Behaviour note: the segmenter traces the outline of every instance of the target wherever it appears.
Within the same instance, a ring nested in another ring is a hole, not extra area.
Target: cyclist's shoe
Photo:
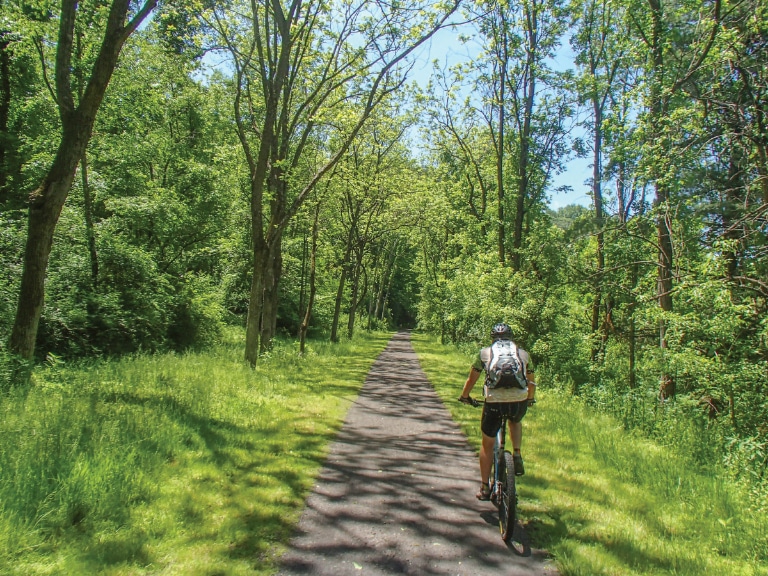
[[[476,496],[477,500],[486,501],[490,500],[491,492],[490,487],[486,484],[481,485],[481,489],[477,492]]]
[[[513,459],[515,474],[517,476],[521,476],[525,474],[523,459],[519,453],[513,454]]]

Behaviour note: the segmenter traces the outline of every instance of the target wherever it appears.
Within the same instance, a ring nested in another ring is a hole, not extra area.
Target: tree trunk
[[[765,145],[768,140],[768,130],[765,124],[765,115],[761,109],[757,107],[755,118],[760,136],[755,143],[758,154],[757,157],[757,168],[762,194],[762,202],[768,205],[768,146]]]
[[[155,6],[157,0],[148,0],[130,22],[125,26],[130,0],[114,0],[111,6],[102,45],[95,61],[82,99],[75,108],[71,81],[72,53],[77,6],[76,0],[62,0],[55,72],[58,104],[62,125],[62,134],[58,150],[52,165],[40,186],[31,194],[27,235],[18,305],[9,343],[10,350],[28,361],[33,358],[38,327],[44,303],[45,277],[55,228],[75,176],[77,166],[82,158],[91,135],[96,115],[115,67],[124,42]]]
[[[524,101],[523,125],[520,132],[520,155],[518,161],[518,184],[513,244],[513,267],[516,271],[520,269],[521,261],[520,251],[523,243],[523,226],[525,214],[525,204],[528,193],[529,176],[528,169],[530,150],[530,141],[532,133],[531,123],[535,98],[536,67],[537,39],[535,30],[527,29],[526,34],[528,40],[527,59],[526,64],[529,76],[527,90]],[[532,25],[536,25],[536,15],[532,14],[530,18]]]
[[[624,161],[620,161],[618,165],[616,185],[618,206],[618,212],[619,222],[624,225],[627,221],[628,209],[626,198],[626,188],[625,184],[626,168]]]
[[[301,323],[299,332],[300,348],[300,354],[304,354],[306,336],[311,318],[316,292],[316,259],[318,243],[319,229],[319,222],[320,204],[318,203],[315,210],[315,214],[312,231],[312,242],[310,255],[309,276],[309,292],[307,304],[302,323]]]
[[[0,30],[0,205],[4,204],[8,194],[7,185],[8,178],[6,164],[8,140],[7,136],[11,99],[10,66],[10,56],[8,50],[10,43],[8,38],[9,32],[4,30]]]
[[[664,312],[671,312],[673,308],[672,290],[673,286],[672,265],[673,259],[671,229],[671,219],[668,192],[665,185],[658,182],[655,184],[656,196],[654,205],[657,211],[657,242],[659,246],[657,290],[659,305]],[[660,399],[665,399],[675,395],[675,382],[663,364],[660,385]],[[659,344],[662,350],[667,350],[669,346],[666,336],[667,322],[663,317],[659,322]]]
[[[351,255],[351,248],[353,229],[351,225],[341,267],[341,273],[339,283],[335,300],[334,313],[331,330],[330,338],[332,342],[338,342],[338,328],[342,302],[349,266],[349,262]]]
[[[29,361],[33,358],[38,327],[44,303],[45,277],[50,254],[55,227],[72,183],[76,166],[80,155],[76,149],[70,148],[68,154],[60,151],[50,172],[48,179],[32,196],[28,219],[28,230],[17,310],[9,344],[11,351]]]
[[[656,213],[658,257],[657,268],[657,295],[660,307],[665,312],[671,312],[673,308],[672,293],[673,284],[672,267],[673,260],[669,195],[667,184],[663,180],[661,171],[657,169],[654,174],[654,181],[655,198],[653,203]],[[649,109],[649,123],[652,131],[651,138],[660,144],[665,136],[662,125],[663,116],[666,111],[662,93],[663,73],[664,69],[662,11],[661,0],[648,0],[652,23],[651,47],[652,69]],[[674,383],[665,366],[661,366],[661,373],[659,395],[662,400],[674,395]],[[659,344],[663,351],[669,348],[666,335],[667,321],[662,318],[659,322]],[[655,163],[660,163],[661,159],[655,158]]]
[[[309,259],[309,244],[306,231],[303,236],[302,255],[300,277],[300,285],[299,298],[298,313],[299,317],[302,317],[305,307],[305,299],[307,295],[308,257]]]
[[[506,260],[506,241],[505,237],[506,233],[506,228],[504,210],[505,197],[504,166],[505,127],[506,117],[505,100],[506,74],[508,62],[507,39],[506,29],[502,34],[503,55],[500,64],[501,68],[500,73],[500,78],[498,120],[499,126],[498,135],[496,171],[498,198],[498,256],[500,264],[504,267]]]
[[[388,258],[386,267],[382,276],[379,291],[376,297],[376,306],[374,314],[374,318],[383,320],[385,307],[385,299],[391,285],[393,274],[394,276],[395,264],[398,253],[399,238],[396,239],[389,258]]]
[[[740,235],[737,229],[739,193],[742,189],[741,174],[740,149],[737,144],[730,147],[728,181],[725,192],[725,198],[722,218],[725,239],[730,241],[723,254],[726,264],[726,278],[730,281],[737,275],[738,257],[734,244],[738,241]]]
[[[636,389],[636,322],[634,312],[634,305],[632,305],[629,320],[630,324],[628,337],[629,341],[628,349],[629,359],[629,385],[630,389]]]
[[[597,94],[593,94],[594,129],[593,172],[593,178],[592,187],[595,219],[598,230],[597,237],[596,270],[592,311],[592,321],[591,326],[593,338],[591,353],[591,362],[595,362],[602,347],[598,342],[597,334],[600,328],[600,314],[602,299],[602,291],[603,273],[605,265],[604,249],[603,214],[601,182],[602,173],[601,169],[602,125],[602,111]]]
[[[251,291],[248,301],[248,315],[245,322],[245,359],[251,366],[255,366],[259,358],[259,344],[261,333],[261,318],[264,302],[264,275],[263,271],[267,265],[267,247],[263,240],[254,243],[253,252],[253,274],[251,278]]]
[[[264,292],[262,314],[260,344],[260,351],[264,352],[271,349],[273,339],[276,333],[277,315],[279,299],[279,285],[282,272],[282,235],[278,233],[276,237],[269,239],[267,259],[264,268],[264,282],[263,286]]]
[[[340,278],[335,301],[334,314],[333,318],[330,338],[332,342],[338,342],[338,329],[341,307],[345,285],[347,272],[347,263],[345,262],[342,266]]]
[[[352,338],[354,331],[354,327],[358,305],[364,296],[358,298],[359,290],[360,278],[362,274],[362,263],[363,253],[360,249],[357,253],[350,280],[351,282],[351,289],[350,304],[347,329],[348,337]]]
[[[96,248],[96,243],[93,214],[93,201],[92,194],[89,183],[88,171],[87,152],[84,152],[81,161],[81,175],[84,199],[84,214],[86,229],[86,238],[89,255],[91,271],[91,280],[92,288],[96,289],[98,285],[99,268],[98,255]]]

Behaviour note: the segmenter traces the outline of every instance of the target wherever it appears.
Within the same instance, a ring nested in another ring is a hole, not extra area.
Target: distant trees
[[[768,199],[767,7],[757,0],[731,4],[663,0],[481,1],[461,6],[473,58],[436,71],[423,94],[408,82],[409,68],[431,38],[461,13],[457,4],[318,3],[264,1],[197,6],[165,3],[153,19],[145,19],[153,4],[110,4],[109,9],[65,0],[59,9],[4,4],[0,54],[0,389],[10,385],[12,357],[81,356],[204,345],[217,339],[226,323],[246,326],[245,360],[253,365],[276,335],[297,335],[303,351],[315,336],[339,341],[367,328],[418,325],[452,341],[482,340],[489,324],[504,317],[534,356],[543,383],[563,386],[670,443],[703,436],[729,462],[747,463],[748,470],[766,461],[764,393],[768,351],[764,321],[768,308],[766,219]],[[589,196],[591,205],[550,210],[553,178],[572,153],[589,159],[593,171],[587,183],[569,182]],[[574,62],[563,60],[569,43]]]
[[[249,304],[245,358],[254,365],[260,351],[269,347],[276,328],[278,288],[281,274],[282,238],[287,226],[321,178],[337,164],[377,106],[404,85],[403,65],[410,54],[446,23],[458,4],[398,6],[367,1],[341,5],[295,0],[286,6],[272,0],[243,6],[242,10],[216,9],[205,17],[216,42],[226,51],[235,71],[235,123],[249,170],[253,266]]]

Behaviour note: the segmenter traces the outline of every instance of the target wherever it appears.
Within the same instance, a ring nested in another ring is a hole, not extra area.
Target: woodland
[[[492,323],[505,319],[534,360],[540,385],[580,397],[594,409],[615,415],[624,427],[690,454],[702,469],[723,469],[748,492],[754,511],[768,512],[768,104],[768,4],[763,0],[437,0],[251,0],[181,2],[172,0],[0,0],[0,393],[35,387],[34,368],[146,353],[199,350],[215,344],[232,325],[245,331],[242,363],[256,367],[278,339],[295,341],[302,352],[308,338],[340,342],[367,330],[406,328],[432,333],[469,351],[485,340]],[[585,182],[570,180],[570,188],[586,191],[588,202],[553,209],[569,160],[588,161],[593,175]],[[454,56],[423,64],[433,45],[448,36]]]

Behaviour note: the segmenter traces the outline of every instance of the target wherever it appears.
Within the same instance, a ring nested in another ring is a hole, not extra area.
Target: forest
[[[440,336],[441,341],[475,350],[495,321],[505,320],[534,359],[541,388],[557,389],[619,419],[625,428],[691,455],[702,469],[721,470],[746,491],[756,514],[768,512],[768,13],[764,0],[404,0],[268,0],[205,2],[166,0],[0,0],[0,396],[35,387],[37,368],[170,351],[180,354],[215,346],[232,326],[244,331],[241,362],[256,368],[279,341],[341,343],[370,330],[409,328]],[[590,164],[591,176],[583,183],[567,173],[572,159]],[[568,190],[583,191],[584,203],[553,207]]]

